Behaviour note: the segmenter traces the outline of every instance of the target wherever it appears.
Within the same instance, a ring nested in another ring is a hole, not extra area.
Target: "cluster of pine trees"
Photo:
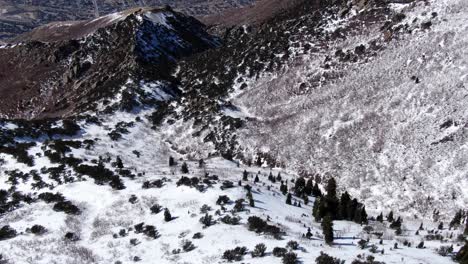
[[[326,194],[324,195],[317,196],[313,206],[313,215],[316,221],[319,221],[323,219],[327,216],[329,216],[331,220],[344,220],[353,221],[359,224],[365,224],[368,222],[366,210],[364,205],[357,200],[356,198],[352,199],[348,192],[344,192],[339,199],[337,193],[337,186],[336,182],[334,178],[330,178],[327,183],[326,188]]]

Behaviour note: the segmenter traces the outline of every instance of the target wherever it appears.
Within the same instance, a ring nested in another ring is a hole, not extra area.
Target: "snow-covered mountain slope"
[[[31,91],[49,81],[60,79],[73,84],[72,91],[52,83],[54,94],[41,93],[39,100],[66,101],[73,107],[43,109],[40,104],[23,109],[4,109],[31,120],[6,118],[0,120],[0,263],[227,263],[320,263],[321,251],[350,263],[453,263],[467,237],[466,221],[467,188],[463,151],[463,97],[467,4],[461,1],[404,1],[398,4],[381,1],[300,1],[263,20],[231,27],[217,25],[210,31],[221,33],[222,40],[207,33],[204,26],[196,20],[168,9],[130,11],[94,20],[84,34],[72,34],[83,22],[68,26],[68,33],[50,42],[34,41],[2,47],[0,53],[17,55],[21,64],[5,63],[3,68],[16,67],[22,70],[19,75],[0,75],[0,82],[16,76],[29,76]],[[38,64],[26,63],[30,57],[50,67],[48,58],[61,62],[53,65],[67,67],[65,79],[50,74],[48,67],[35,73]],[[2,107],[12,102],[7,92],[0,100]],[[267,247],[263,255],[259,242]],[[42,36],[60,31],[47,31]]]
[[[244,166],[221,158],[208,158],[203,162],[187,160],[170,149],[170,143],[165,141],[151,128],[152,124],[144,119],[136,121],[134,114],[119,111],[113,114],[101,117],[99,121],[81,121],[77,123],[82,129],[77,136],[55,136],[53,141],[42,135],[27,152],[35,162],[31,167],[19,163],[10,155],[3,154],[0,189],[7,190],[12,194],[5,196],[11,207],[0,217],[0,227],[7,225],[17,232],[16,237],[0,241],[0,249],[5,263],[131,263],[218,263],[227,262],[222,257],[226,250],[244,246],[250,251],[243,259],[249,263],[282,263],[282,258],[274,256],[272,252],[275,247],[285,247],[290,240],[299,242],[299,249],[293,250],[303,263],[311,263],[323,252],[347,261],[371,255],[386,263],[451,263],[450,257],[439,256],[436,252],[441,246],[455,245],[455,253],[459,248],[457,240],[463,229],[436,231],[444,237],[443,241],[427,239],[438,225],[430,220],[404,219],[403,234],[396,236],[386,222],[370,221],[365,232],[363,226],[347,221],[334,221],[335,243],[332,247],[325,245],[320,225],[311,216],[314,197],[306,206],[301,198],[293,197],[293,203],[300,202],[302,206],[286,205],[286,196],[279,191],[280,179],[273,183],[267,176],[271,173],[275,178],[280,174],[281,180],[289,182],[287,187],[292,191],[297,175],[293,171]],[[257,216],[280,228],[284,233],[280,239],[248,230],[248,218]],[[112,129],[123,123],[133,123],[119,140],[111,140]],[[253,258],[249,254],[259,242],[267,246],[265,257]],[[98,168],[102,164],[101,176],[80,169],[84,174],[77,173],[73,166]],[[1,128],[20,133],[25,129],[19,124],[4,122]],[[60,194],[80,211],[76,213],[71,206],[58,206],[61,199],[50,194]],[[108,170],[119,176],[118,184],[105,180]],[[212,216],[213,224],[207,227],[199,221],[207,213]],[[195,177],[199,183],[191,187],[180,183],[183,177],[190,177],[189,186]],[[249,206],[246,185],[251,185],[254,204]],[[164,208],[169,208],[173,220],[165,222]],[[361,250],[357,243],[362,239],[369,239],[368,246]],[[217,204],[219,196],[229,196],[230,202]],[[189,173],[181,173],[182,162],[187,162]],[[175,156],[176,165],[168,166],[169,156]],[[232,225],[227,216],[238,218],[240,223]],[[60,122],[52,126],[58,134],[63,126]],[[414,248],[423,240],[427,240],[423,249]],[[156,227],[157,233],[146,231],[148,226]],[[240,209],[236,206],[238,199],[245,199]],[[414,235],[422,221],[425,228]],[[312,237],[303,237],[309,227]],[[246,180],[242,180],[244,171],[250,173]],[[157,214],[155,205],[162,206]],[[141,111],[140,117],[150,112]],[[32,141],[26,137],[21,141]],[[62,158],[52,160],[57,155]],[[119,156],[121,165],[117,161]]]
[[[357,63],[342,69],[335,55],[337,50],[350,51],[363,44],[366,51],[371,50],[375,39],[383,38],[380,28],[369,26],[366,32],[331,43],[327,49],[295,57],[294,62],[283,70],[250,81],[248,88],[234,97],[231,102],[256,120],[248,123],[238,139],[255,151],[265,151],[274,155],[278,159],[298,168],[334,175],[355,195],[365,200],[367,205],[377,209],[390,207],[411,213],[431,214],[431,208],[438,207],[447,210],[466,207],[468,203],[468,170],[466,159],[467,78],[468,46],[467,31],[468,3],[464,1],[431,1],[412,4],[395,4],[392,8],[402,11],[406,16],[401,23],[410,32],[402,35],[396,40],[388,42],[374,57],[359,59]],[[331,30],[339,30],[347,25],[345,19]],[[329,76],[336,74],[340,76],[328,82]],[[320,79],[320,85],[313,84],[316,79]],[[304,86],[303,94],[298,94]]]
[[[194,59],[183,61],[178,76],[182,80],[183,100],[175,108],[179,111],[169,120],[176,120],[182,116],[189,116],[194,123],[180,124],[180,130],[193,130],[187,139],[183,133],[173,140],[180,150],[196,155],[200,154],[198,146],[207,141],[214,144],[217,151],[227,157],[233,156],[247,163],[260,157],[269,165],[286,165],[304,173],[334,176],[356,196],[366,201],[367,205],[375,209],[392,208],[406,211],[410,215],[416,214],[430,216],[434,208],[440,208],[447,217],[468,204],[468,182],[465,154],[464,132],[466,79],[466,24],[467,4],[462,1],[409,1],[405,3],[346,7],[338,6],[325,7],[307,3],[257,26],[248,26],[226,30],[227,44],[220,49],[201,54]],[[199,135],[199,142],[191,145],[192,135]]]

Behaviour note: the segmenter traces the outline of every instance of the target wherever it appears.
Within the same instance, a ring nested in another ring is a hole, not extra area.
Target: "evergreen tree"
[[[320,211],[319,213],[320,208],[321,198],[316,198],[313,205],[312,214],[313,215],[316,222],[319,222],[321,218]]]
[[[393,222],[394,220],[393,211],[389,211],[391,212],[387,215],[387,221],[389,222]]]
[[[467,219],[464,221],[466,221],[465,226],[464,235],[468,236],[468,216]]]
[[[358,202],[356,198],[354,198],[348,205],[347,214],[348,212],[349,220],[354,220],[355,213],[358,207]]]
[[[288,193],[286,201],[286,204],[291,205],[292,203],[292,197],[291,193]]]
[[[335,180],[332,176],[327,183],[326,190],[327,191],[326,198],[330,200],[337,200],[337,193],[336,188],[337,190],[337,185]]]
[[[120,169],[123,169],[124,165],[123,167],[123,163],[120,157],[121,156],[117,156],[116,161],[116,167]]]
[[[423,223],[421,223],[419,229],[420,231],[424,230],[423,225]]]
[[[244,169],[243,176],[243,181],[248,181],[248,172],[245,170]]]
[[[376,221],[381,222],[383,222],[383,213],[381,213],[377,216]]]
[[[458,227],[461,223],[463,213],[462,210],[458,210],[460,211],[457,211],[454,217],[451,221],[449,226],[451,227],[449,228]]]
[[[440,230],[443,230],[444,226],[443,228],[443,222],[440,222],[438,226],[439,231]]]
[[[395,229],[401,228],[402,222],[402,221],[401,217],[398,217],[397,220],[393,221],[390,225],[390,228]]]
[[[279,171],[278,174],[276,178],[277,181],[281,181],[282,179],[281,174]]]
[[[169,166],[175,166],[175,161],[173,157],[171,155],[169,158]]]
[[[199,168],[203,168],[205,164],[204,160],[202,159],[200,159],[199,162]]]
[[[282,183],[280,187],[280,191],[281,191],[283,195],[286,195],[287,191],[288,193],[287,186],[286,185]]]
[[[315,197],[321,197],[322,195],[322,193],[316,181],[315,183],[312,190],[312,195]]]
[[[326,188],[327,192],[327,193],[325,197],[327,214],[330,214],[330,217],[332,217],[332,220],[337,219],[339,201],[337,197],[337,193],[336,188],[337,190],[337,185],[335,180],[333,177],[328,180]]]
[[[188,166],[186,162],[184,162],[181,167],[181,172],[184,174],[188,174],[189,172]]]
[[[255,207],[255,203],[253,198],[252,196],[249,200],[249,204],[251,207]]]
[[[459,262],[461,264],[468,264],[468,242],[465,242],[465,244],[458,252],[455,258],[455,260]]]
[[[304,189],[306,185],[305,179],[303,177],[299,177],[295,182],[294,191],[296,196],[301,197],[304,191]]]
[[[254,179],[254,182],[257,183],[259,182],[259,178],[257,174]]]
[[[340,202],[339,205],[339,209],[338,216],[339,214],[339,219],[346,220],[350,220],[350,216],[348,214],[348,208],[351,201],[350,195],[346,192],[344,192],[341,196]]]
[[[312,177],[310,177],[307,181],[307,182],[304,188],[304,193],[309,196],[312,195],[313,185]]]
[[[308,228],[307,232],[305,236],[305,237],[309,239],[312,238],[313,234],[312,236],[311,230],[312,229]]]
[[[326,215],[323,219],[322,224],[321,224],[325,242],[326,243],[330,245],[332,244],[334,239],[333,228],[333,224],[332,219],[330,215]]]
[[[164,212],[164,219],[167,223],[168,222],[172,220],[172,215],[171,215],[169,210],[167,207]]]
[[[362,224],[367,224],[368,222],[367,216],[368,217],[364,204],[360,210],[360,222],[357,223]]]
[[[257,167],[262,167],[263,163],[261,158],[262,157],[258,156],[256,162]]]
[[[307,195],[304,195],[303,200],[305,205],[308,205],[309,201],[309,199]]]
[[[353,221],[356,223],[361,224],[363,222],[362,215],[362,209],[363,208],[359,207],[355,210],[355,215],[353,217]]]

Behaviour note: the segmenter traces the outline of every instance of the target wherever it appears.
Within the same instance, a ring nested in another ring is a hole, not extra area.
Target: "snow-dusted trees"
[[[313,211],[312,213],[316,221],[319,221],[327,215],[329,215],[332,220],[346,220],[353,221],[359,224],[367,223],[367,215],[366,211],[365,206],[357,201],[357,199],[351,199],[350,195],[346,191],[341,195],[341,199],[338,199],[336,195],[336,183],[332,177],[327,186],[327,193],[325,196],[316,198],[313,207]]]

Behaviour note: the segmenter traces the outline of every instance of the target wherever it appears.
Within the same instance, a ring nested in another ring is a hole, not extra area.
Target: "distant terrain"
[[[21,0],[0,0],[0,41],[17,36],[19,34],[29,31],[38,26],[52,22],[90,19],[99,15],[103,15],[118,11],[140,6],[162,6],[168,4],[177,9],[187,14],[200,17],[219,13],[224,10],[251,4],[255,0],[210,0],[206,1],[198,0],[142,0],[138,1],[114,0],[96,0],[98,8],[98,13],[92,0]]]

